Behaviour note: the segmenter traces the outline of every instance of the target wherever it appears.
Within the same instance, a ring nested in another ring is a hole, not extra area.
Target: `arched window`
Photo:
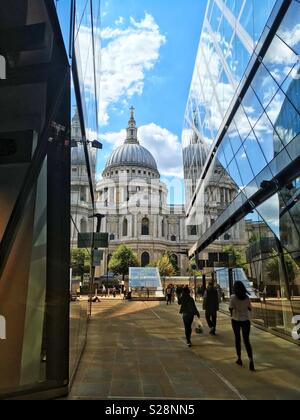
[[[81,220],[80,228],[80,232],[83,233],[87,233],[87,221],[84,219]]]
[[[174,242],[176,242],[177,238],[175,235],[172,235],[171,237],[171,241]]]
[[[141,257],[141,266],[143,267],[147,267],[145,266],[149,265],[150,261],[150,256],[148,252],[144,252]]]
[[[142,221],[142,235],[145,236],[149,236],[149,220],[148,218],[144,218]]]
[[[112,233],[112,235],[111,233],[109,237],[110,241],[114,241],[115,239],[115,234]]]
[[[163,219],[162,221],[162,236],[164,239],[165,235],[165,223]]]
[[[125,218],[123,222],[123,237],[127,237],[128,235],[128,220]]]

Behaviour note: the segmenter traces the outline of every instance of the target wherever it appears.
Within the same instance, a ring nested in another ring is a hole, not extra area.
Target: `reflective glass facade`
[[[90,304],[87,299],[91,289],[92,275],[92,234],[96,228],[95,219],[88,217],[95,213],[94,193],[95,189],[96,161],[96,149],[92,148],[90,143],[98,139],[98,111],[100,78],[100,57],[101,53],[100,32],[100,0],[93,1],[77,0],[74,11],[74,30],[72,71],[74,90],[72,98],[72,114],[71,135],[73,146],[71,151],[71,250],[70,293],[71,297],[70,308],[70,377],[74,374],[86,340],[88,318],[90,313]],[[78,248],[78,233],[91,233],[90,242],[85,249]]]
[[[99,34],[100,1],[82,1],[15,0],[15,2],[0,2],[0,56],[5,64],[5,74],[1,73],[0,88],[0,399],[40,394],[43,398],[66,394],[85,343],[89,310],[88,295],[82,296],[84,280],[86,293],[90,290],[91,243],[84,262],[85,278],[77,260],[70,249],[77,245],[77,238],[72,241],[72,236],[80,227],[80,218],[75,218],[81,205],[72,206],[71,194],[73,181],[77,182],[73,169],[79,167],[85,177],[81,193],[88,204],[84,204],[88,212],[93,210],[93,178],[96,155],[88,143],[97,139],[97,118],[98,82],[100,49]],[[79,70],[83,59],[90,63],[83,76]],[[75,134],[71,123],[75,113],[78,121]],[[90,52],[91,56],[87,57],[79,54],[79,49]],[[94,231],[94,224],[92,219],[87,229]]]
[[[300,2],[295,0],[289,1],[233,1],[209,0],[186,113],[183,135],[183,149],[186,184],[187,208],[190,224],[197,227],[199,240],[191,251],[191,255],[200,256],[208,247],[225,238],[234,243],[233,230],[238,229],[242,239],[240,249],[244,257],[243,267],[261,299],[255,305],[254,318],[263,325],[290,334],[293,324],[293,316],[300,314],[299,204],[300,64],[299,53]],[[233,184],[229,192],[225,186],[229,181]]]

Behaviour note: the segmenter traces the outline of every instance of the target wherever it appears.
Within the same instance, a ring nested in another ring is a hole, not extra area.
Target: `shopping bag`
[[[195,333],[200,335],[201,334],[205,333],[204,332],[203,326],[201,322],[199,320],[196,324],[195,329]]]

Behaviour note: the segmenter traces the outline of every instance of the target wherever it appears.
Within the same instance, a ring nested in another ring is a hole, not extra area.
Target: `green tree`
[[[86,249],[80,249],[75,248],[71,249],[71,259],[72,275],[75,277],[81,277],[81,281],[83,279],[83,275],[90,272],[91,257],[89,253]]]
[[[228,254],[229,258],[229,267],[236,268],[242,268],[247,271],[247,263],[245,251],[233,245],[227,245],[226,247],[225,245],[223,252]]]
[[[202,272],[197,267],[196,261],[197,260],[194,259],[190,260],[188,270],[187,268],[187,272],[189,275],[194,277],[195,276],[197,277],[202,276]]]
[[[180,275],[180,271],[177,261],[176,256],[170,252],[167,252],[167,256],[168,256],[171,263],[174,269],[175,274],[173,275]]]
[[[129,268],[134,267],[138,267],[139,265],[137,256],[132,250],[132,249],[124,245],[120,245],[117,249],[113,254],[110,260],[109,265],[109,270],[113,272],[116,275],[122,275],[124,282],[125,276],[129,274]]]
[[[278,282],[279,283],[281,266],[280,259],[277,252],[274,249],[272,252],[272,256],[266,267],[266,270],[269,277],[271,281]],[[289,254],[285,254],[284,258],[288,277],[290,283],[294,282],[296,277],[299,272],[299,268],[298,266],[293,259]]]
[[[170,277],[176,275],[176,272],[170,259],[168,255],[163,255],[158,261],[156,266],[159,270],[161,277]]]
[[[161,278],[162,276],[163,282],[163,286],[164,290],[166,289],[166,285],[165,283],[166,277],[170,277],[176,275],[175,269],[174,268],[172,264],[168,255],[166,254],[165,254],[157,261],[156,266],[158,268]]]

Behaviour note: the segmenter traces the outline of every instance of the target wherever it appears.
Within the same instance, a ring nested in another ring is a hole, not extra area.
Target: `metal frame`
[[[70,227],[68,222],[70,213],[70,140],[69,136],[70,114],[70,67],[55,7],[53,1],[45,0],[45,6],[56,42],[52,62],[47,65],[32,66],[13,72],[7,81],[7,85],[23,83],[39,80],[47,81],[49,92],[46,111],[46,121],[34,154],[18,196],[0,244],[0,281],[22,221],[23,214],[31,194],[34,189],[42,167],[47,156],[48,175],[47,180],[47,206],[48,210],[47,219],[47,249],[46,322],[47,363],[46,368],[46,380],[39,388],[27,387],[16,392],[11,395],[23,395],[35,392],[52,392],[56,389],[61,388],[60,394],[65,394],[65,388],[68,384],[69,376],[69,272],[70,250]],[[56,132],[53,123],[57,121],[65,125],[65,131]],[[53,94],[52,86],[57,83],[59,79],[59,83]]]

